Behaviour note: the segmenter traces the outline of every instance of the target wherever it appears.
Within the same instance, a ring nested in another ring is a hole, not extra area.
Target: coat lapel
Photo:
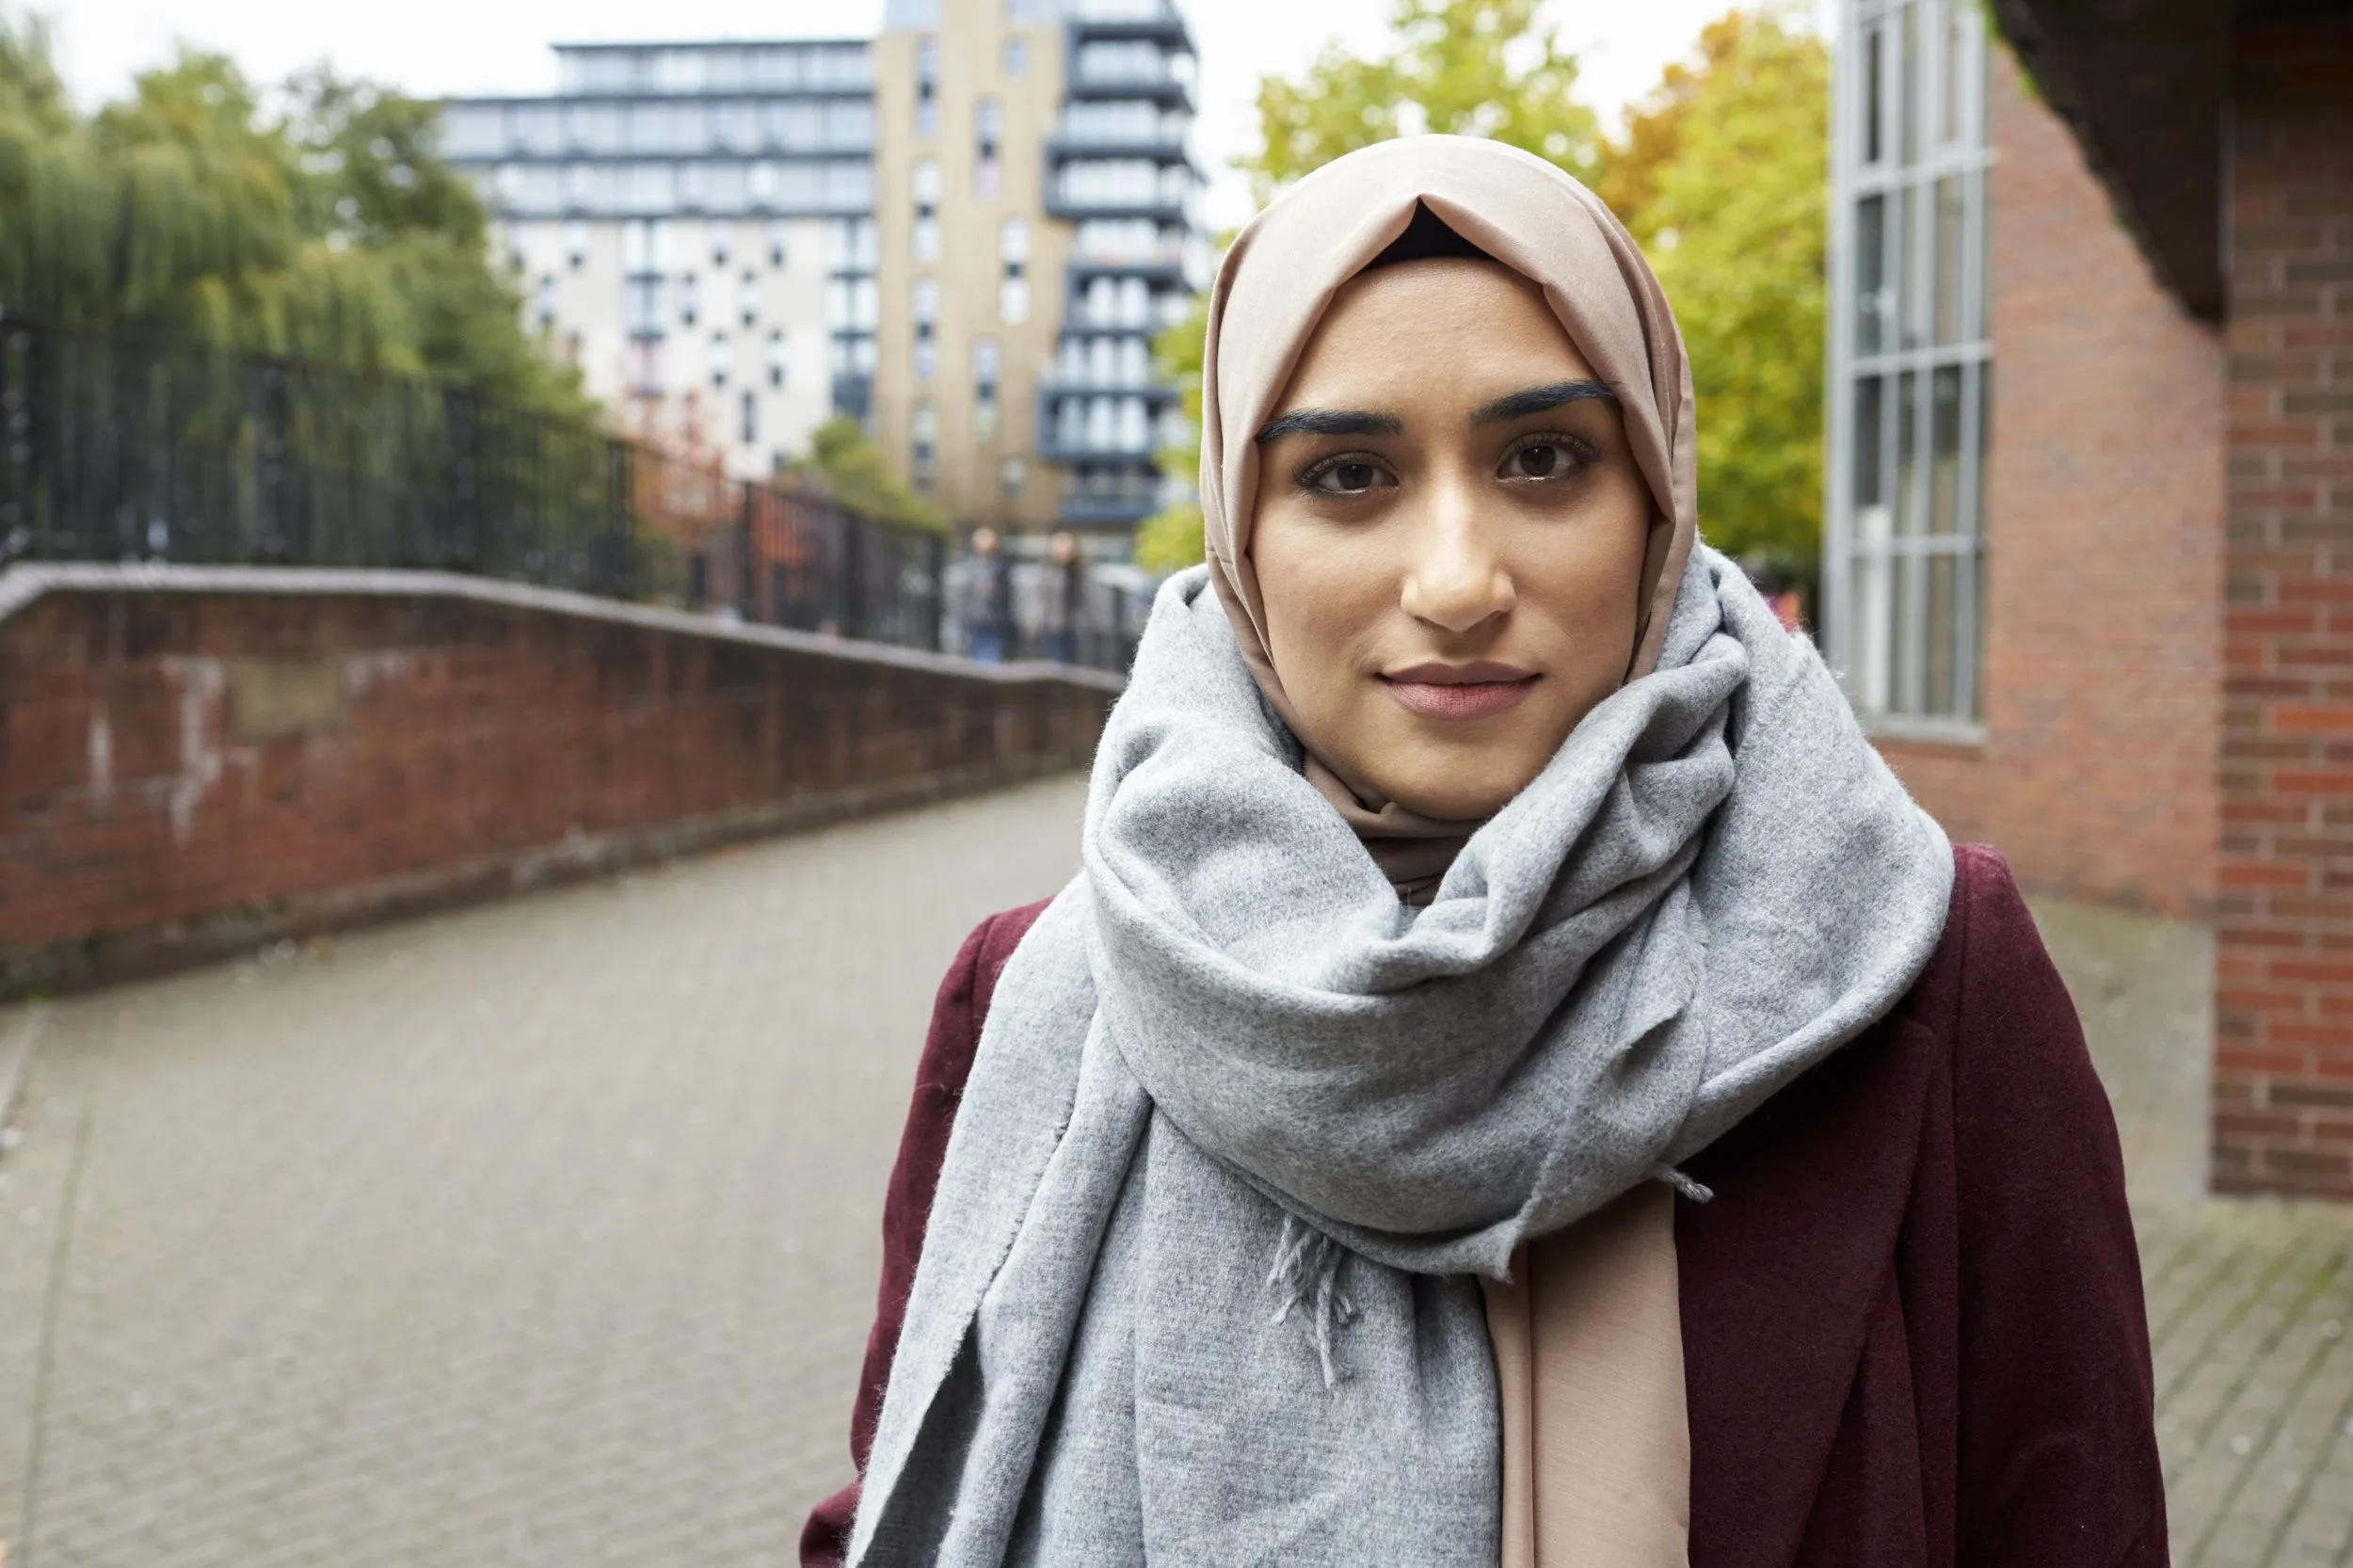
[[[1691,1560],[1695,1565],[1783,1568],[1797,1553],[1858,1369],[1875,1301],[1887,1283],[1910,1194],[1927,1093],[1943,1053],[1937,1035],[1905,1012],[1893,1016],[1785,1091],[1690,1163],[1689,1173],[1714,1191],[1706,1205],[1678,1199],[1676,1235],[1692,1461]]]

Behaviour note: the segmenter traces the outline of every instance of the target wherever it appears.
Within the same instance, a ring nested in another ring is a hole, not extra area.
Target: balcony
[[[1044,144],[1049,168],[1072,159],[1112,157],[1145,159],[1164,165],[1191,164],[1184,137],[1157,133],[1146,135],[1125,135],[1114,132],[1074,132],[1060,128]]]
[[[1075,41],[1143,40],[1179,47],[1186,53],[1193,53],[1193,42],[1183,16],[1169,0],[1075,0],[1064,11]]]
[[[1048,184],[1045,204],[1048,216],[1075,223],[1091,219],[1140,219],[1162,227],[1191,227],[1189,190],[1181,195],[1160,181],[1147,184],[1097,184],[1069,179],[1069,171],[1089,167],[1083,163],[1069,166]]]
[[[1074,41],[1065,86],[1065,97],[1076,100],[1148,99],[1166,106],[1191,109],[1191,55],[1172,53],[1148,40]]]
[[[1129,475],[1108,479],[1075,478],[1065,487],[1058,505],[1057,522],[1069,526],[1117,527],[1131,526],[1160,509],[1160,484],[1157,478],[1140,485]]]

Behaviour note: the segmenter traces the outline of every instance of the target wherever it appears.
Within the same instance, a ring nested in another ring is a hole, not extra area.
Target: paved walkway
[[[1073,870],[1080,785],[1064,779],[1,1016],[0,1041],[38,1029],[31,1080],[0,1169],[0,1534],[6,1568],[691,1563],[709,1568],[789,1562],[800,1514],[843,1477],[846,1400],[872,1306],[879,1199],[934,984],[959,938],[983,913],[1049,893]],[[2195,930],[2048,905],[2037,913],[2076,996],[2126,1136],[2149,1283],[2177,1563],[2195,1568],[2353,1563],[2353,1210],[2201,1199],[2208,950]]]
[[[873,1304],[880,1198],[935,986],[962,936],[984,913],[1050,893],[1075,871],[1079,783],[1066,779],[780,841],[666,870],[382,930],[271,962],[233,965],[53,1005],[46,1013],[15,1150],[0,1160],[0,1531],[8,1568],[670,1564],[720,1568],[789,1562],[805,1509],[846,1477],[847,1403]]]

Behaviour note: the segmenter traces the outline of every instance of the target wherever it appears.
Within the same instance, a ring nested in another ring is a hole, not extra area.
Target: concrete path
[[[984,913],[1048,894],[1074,871],[1080,783],[1066,779],[0,1016],[0,1046],[35,1045],[0,1173],[0,1534],[6,1568],[688,1563],[713,1568],[788,1563],[806,1507],[844,1479],[847,1399],[872,1309],[880,1197],[934,986],[961,936]],[[2126,1140],[2149,1284],[2177,1563],[2203,1568],[2353,1563],[2353,1210],[2201,1199],[2209,953],[2198,930],[2046,904],[2036,912],[2076,997]]]

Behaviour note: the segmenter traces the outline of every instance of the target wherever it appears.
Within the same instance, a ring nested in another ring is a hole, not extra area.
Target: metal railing
[[[970,612],[955,602],[961,569],[946,536],[876,521],[804,485],[734,481],[709,450],[663,450],[572,422],[517,411],[451,383],[347,370],[0,312],[0,568],[19,559],[354,567],[461,571],[689,609],[724,617],[946,651],[1062,659],[1124,670],[1142,623],[1141,584],[1099,572],[1052,602],[1008,590]],[[966,628],[984,623],[995,632],[975,640]]]

